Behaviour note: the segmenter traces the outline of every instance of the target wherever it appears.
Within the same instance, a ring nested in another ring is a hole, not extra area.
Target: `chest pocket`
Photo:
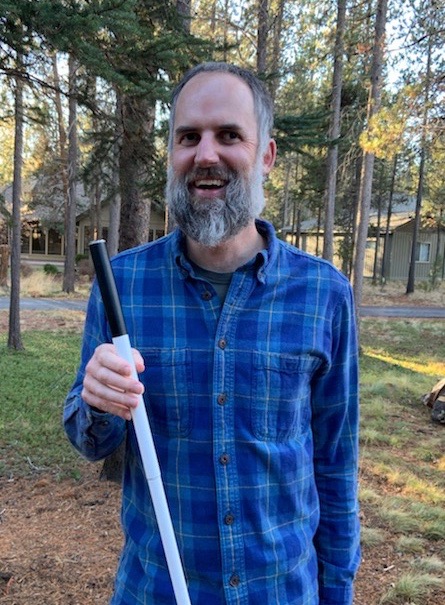
[[[291,439],[299,439],[306,429],[311,417],[311,380],[315,372],[321,364],[321,360],[311,355],[303,355],[297,356],[272,353],[254,352],[253,357],[254,376],[252,385],[251,420],[253,434],[260,440],[269,441],[283,441]]]
[[[191,390],[191,366],[189,353],[188,349],[139,349],[144,360],[146,370],[139,376],[145,387],[144,399],[146,403],[150,424],[154,433],[174,437],[184,437],[191,431],[191,411],[188,403]]]

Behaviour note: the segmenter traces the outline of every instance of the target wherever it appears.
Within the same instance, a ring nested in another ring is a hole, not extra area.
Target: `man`
[[[264,204],[262,181],[274,165],[276,149],[272,136],[272,105],[263,85],[247,71],[221,62],[200,65],[187,74],[174,93],[171,120],[167,202],[179,229],[161,240],[121,253],[112,262],[141,382],[131,379],[128,364],[117,357],[110,338],[97,285],[93,288],[87,315],[80,370],[66,403],[64,418],[67,435],[82,454],[93,461],[109,455],[127,435],[122,514],[125,542],[111,601],[112,605],[174,604],[173,593],[129,414],[143,391],[161,467],[166,492],[193,605],[351,605],[352,584],[359,560],[357,500],[357,353],[351,292],[347,280],[332,266],[278,240],[270,224],[258,219]]]

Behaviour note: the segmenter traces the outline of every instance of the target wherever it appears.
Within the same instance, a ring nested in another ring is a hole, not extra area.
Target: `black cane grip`
[[[96,274],[97,279],[111,333],[113,338],[124,335],[127,333],[119,297],[107,249],[105,240],[101,239],[90,242],[89,247]]]

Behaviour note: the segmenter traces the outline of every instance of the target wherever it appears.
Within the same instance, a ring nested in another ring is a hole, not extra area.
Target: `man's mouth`
[[[206,179],[196,179],[192,184],[195,188],[203,190],[215,190],[220,189],[226,185],[226,181],[221,179],[212,179],[208,178]]]

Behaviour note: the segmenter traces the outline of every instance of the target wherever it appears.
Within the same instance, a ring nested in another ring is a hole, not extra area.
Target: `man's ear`
[[[270,139],[266,148],[263,154],[263,176],[267,176],[275,164],[277,149],[276,143],[274,139]]]

